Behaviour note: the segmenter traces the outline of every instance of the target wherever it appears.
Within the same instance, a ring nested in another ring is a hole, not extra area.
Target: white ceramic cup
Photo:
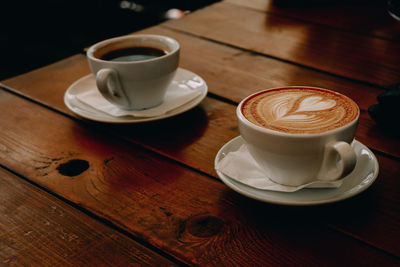
[[[236,113],[238,119],[239,131],[246,144],[251,155],[269,178],[275,182],[280,184],[292,186],[297,186],[316,181],[331,181],[338,180],[346,176],[354,169],[357,160],[356,155],[353,149],[350,145],[354,138],[360,113],[357,106],[358,116],[347,125],[326,132],[310,134],[286,133],[265,128],[257,125],[249,121],[242,113],[242,106],[244,102],[256,94],[253,94],[241,101],[237,108]]]
[[[159,35],[139,34],[131,35],[114,38],[102,41],[90,47],[87,52],[87,56],[90,68],[96,77],[96,83],[100,92],[108,101],[122,109],[132,110],[133,109],[144,109],[153,107],[162,103],[168,86],[172,80],[178,67],[179,61],[180,46],[177,41],[169,37]],[[123,62],[100,59],[106,54],[112,51],[130,47],[146,47],[155,48],[164,51],[165,55],[146,60]]]

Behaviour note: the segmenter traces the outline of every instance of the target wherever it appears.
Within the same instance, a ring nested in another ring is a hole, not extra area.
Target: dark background
[[[55,0],[29,1],[1,0],[0,9],[0,49],[1,53],[0,68],[0,80],[20,74],[51,63],[80,52],[85,48],[101,40],[126,34],[157,24],[166,20],[165,14],[168,10],[175,8],[184,11],[193,11],[218,1],[219,0],[190,0],[186,1],[178,0],[139,0],[131,1],[109,0]]]

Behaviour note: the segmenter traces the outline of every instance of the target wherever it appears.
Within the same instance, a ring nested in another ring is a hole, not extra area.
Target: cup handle
[[[117,71],[113,69],[109,68],[103,68],[98,71],[96,75],[96,84],[99,90],[104,97],[110,102],[119,106],[125,107],[130,106],[130,102],[126,95],[126,94],[121,85]]]
[[[332,181],[340,179],[352,172],[356,164],[357,160],[356,154],[350,144],[342,141],[338,141],[336,142],[332,142],[327,144],[325,149],[323,161],[322,166],[318,175],[318,180],[325,181]]]

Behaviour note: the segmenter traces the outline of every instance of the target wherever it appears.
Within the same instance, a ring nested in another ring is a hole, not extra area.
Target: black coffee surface
[[[162,56],[166,54],[165,51],[156,48],[148,47],[128,47],[130,48],[125,48],[111,51],[101,57],[101,59],[111,61],[125,62],[138,61],[146,60],[151,59]]]

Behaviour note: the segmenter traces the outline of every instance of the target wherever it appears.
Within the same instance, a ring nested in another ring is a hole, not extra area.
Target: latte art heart
[[[321,96],[310,96],[303,99],[300,104],[297,111],[312,111],[325,110],[333,107],[336,105],[336,101],[332,99],[325,99]]]
[[[263,127],[274,130],[290,133],[318,133],[331,130],[345,125],[354,120],[358,115],[358,107],[353,101],[344,96],[328,90],[305,88],[287,88],[283,89],[276,89],[257,94],[244,102],[242,108],[242,112],[249,121]]]

